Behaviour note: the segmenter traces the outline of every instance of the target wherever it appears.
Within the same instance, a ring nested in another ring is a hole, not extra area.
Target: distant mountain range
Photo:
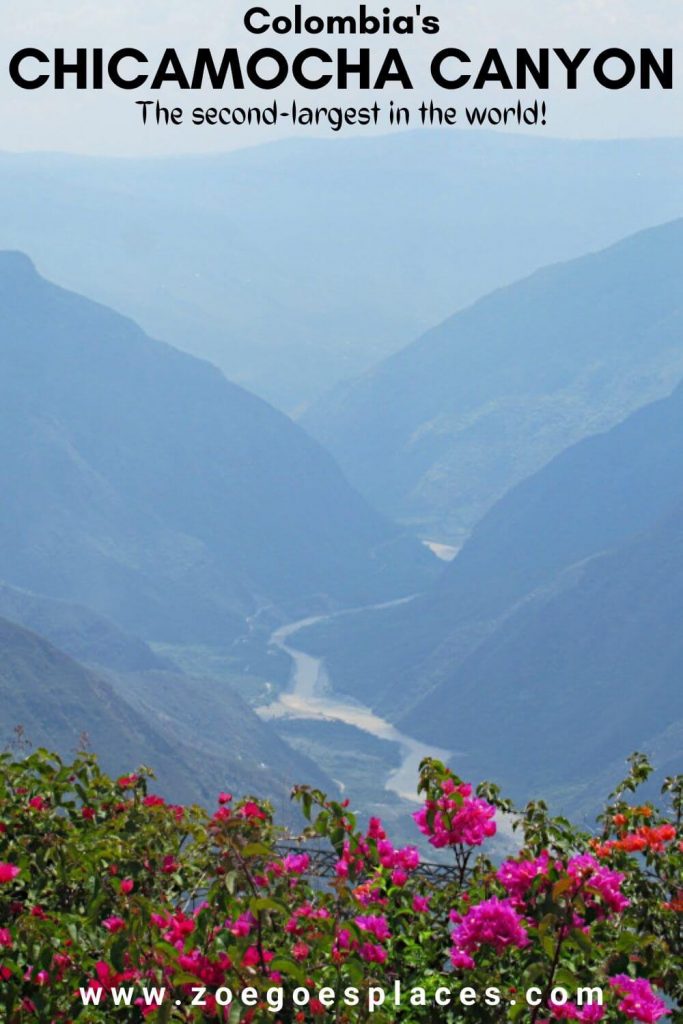
[[[99,305],[47,283],[23,254],[1,253],[0,260],[0,477],[4,482],[0,514],[0,578],[15,587],[83,606],[146,640],[229,642],[245,630],[245,619],[264,608],[275,619],[335,605],[360,605],[420,589],[435,560],[381,517],[349,486],[331,457],[288,418],[225,379],[213,366],[148,338],[134,323]]]
[[[60,284],[134,316],[149,333],[216,362],[229,376],[289,411],[301,406],[341,380],[359,374],[474,300],[547,264],[605,247],[626,235],[683,213],[683,143],[679,140],[570,141],[448,129],[371,137],[327,140],[295,139],[218,156],[147,160],[101,159],[39,154],[0,154],[0,248],[29,251],[43,273]],[[497,419],[477,428],[483,450],[497,423],[503,430],[509,420],[503,409]],[[468,368],[448,365],[434,367],[455,387]],[[452,434],[456,425],[446,422],[442,432]],[[413,502],[407,514],[423,514]]]
[[[581,437],[609,428],[639,406],[669,393],[683,375],[683,220],[629,238],[605,251],[549,268],[489,296],[449,320],[358,379],[342,386],[314,406],[301,421],[337,458],[349,478],[381,511],[416,527],[427,539],[459,541],[502,495]],[[543,549],[552,523],[545,525],[535,542]],[[575,527],[561,520],[570,536]]]
[[[679,623],[683,595],[683,385],[669,397],[640,409],[610,431],[582,440],[512,490],[480,521],[458,557],[425,595],[402,607],[342,618],[297,636],[297,644],[326,657],[336,686],[372,703],[405,731],[454,751],[454,765],[469,776],[498,778],[519,797],[552,792],[559,800],[585,805],[591,782],[612,772],[634,748],[656,752],[661,767],[680,770],[680,737],[683,730],[683,635]]]

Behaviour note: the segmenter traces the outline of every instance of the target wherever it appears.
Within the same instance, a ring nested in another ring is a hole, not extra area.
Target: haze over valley
[[[679,769],[683,731],[683,661],[678,612],[683,596],[683,247],[683,145],[677,141],[590,143],[439,132],[335,142],[291,142],[201,160],[103,161],[45,155],[0,157],[0,675],[2,743],[45,745],[65,753],[90,743],[112,772],[151,763],[164,794],[205,803],[220,788],[265,794],[282,808],[294,783],[305,782],[353,797],[363,810],[396,820],[405,813],[419,759],[431,751],[468,779],[494,778],[518,800],[548,794],[555,806],[591,815],[597,780],[615,781],[634,748],[654,754],[660,774]]]
[[[149,334],[214,362],[233,380],[290,413],[299,413],[341,381],[357,376],[479,298],[552,263],[599,250],[636,231],[676,218],[683,208],[683,142],[677,139],[574,141],[493,133],[426,130],[377,137],[289,140],[221,155],[140,160],[77,157],[54,154],[0,154],[0,248],[25,251],[48,279],[133,317]]]

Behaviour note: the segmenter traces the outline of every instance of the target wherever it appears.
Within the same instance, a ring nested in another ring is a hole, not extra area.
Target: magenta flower
[[[657,997],[653,991],[650,982],[645,979],[634,979],[622,974],[609,979],[610,985],[623,997],[618,1009],[630,1019],[649,1024],[655,1024],[661,1018],[668,1015],[669,1011],[664,1001]]]
[[[375,817],[371,817],[369,823],[367,834],[368,839],[383,840],[386,838],[386,834],[383,828],[381,819]]]
[[[286,874],[297,875],[301,875],[306,873],[310,865],[310,858],[308,854],[304,853],[300,854],[289,854],[284,857],[282,861],[282,865]]]
[[[450,954],[451,963],[455,969],[463,969],[467,970],[472,969],[476,966],[473,958],[462,950],[453,947]]]
[[[257,922],[255,917],[248,911],[241,915],[233,922],[226,922],[226,927],[235,937],[247,937],[253,930]]]
[[[503,862],[497,874],[498,879],[511,897],[517,902],[522,901],[535,879],[546,874],[549,866],[549,854],[545,851],[535,860],[524,859],[520,860],[510,860]]]
[[[258,804],[253,801],[248,801],[236,812],[242,817],[249,821],[257,821],[266,819],[266,814]]]
[[[603,1007],[598,1004],[590,1005],[580,1009],[575,1003],[557,1004],[550,1002],[550,1006],[551,1014],[554,1020],[569,1020],[581,1022],[581,1024],[598,1024],[605,1017],[605,1011]]]
[[[242,965],[246,967],[255,967],[259,965],[261,960],[261,954],[256,946],[250,946],[245,952],[242,959]],[[263,951],[263,959],[266,964],[274,959],[274,953],[267,951]]]
[[[120,777],[117,781],[118,787],[123,790],[134,788],[137,784],[139,780],[139,776],[135,774],[132,774]]]
[[[588,905],[596,906],[596,896],[612,913],[620,913],[629,906],[629,900],[621,893],[621,886],[625,879],[625,875],[602,866],[591,854],[585,854],[573,858],[569,861],[567,871],[570,877],[574,880],[576,888],[581,888],[584,893]]]
[[[20,868],[17,867],[9,863],[4,863],[0,862],[0,883],[7,883],[13,881],[20,873]]]
[[[444,796],[437,801],[428,801],[423,808],[412,815],[420,831],[429,838],[430,844],[437,848],[462,844],[475,847],[481,845],[486,839],[496,834],[495,808],[483,799],[471,797],[471,786],[464,784],[458,787],[444,783]]]
[[[172,855],[166,855],[163,860],[161,870],[165,874],[171,874],[177,871],[179,867],[178,861]]]
[[[522,919],[511,900],[502,900],[492,898],[470,908],[453,931],[453,946],[455,951],[467,953],[470,957],[484,945],[492,947],[498,954],[511,946],[523,949],[530,941]]]
[[[361,945],[358,952],[360,957],[366,962],[382,964],[386,962],[388,955],[387,950],[380,945],[374,944],[368,942]]]
[[[389,940],[391,936],[387,919],[382,916],[359,916],[355,918],[355,924],[363,931],[367,932],[376,938],[379,942],[385,942]]]
[[[126,928],[125,922],[123,919],[117,916],[111,916],[111,917],[104,919],[102,923],[104,928],[111,933],[114,934]]]
[[[165,806],[165,800],[160,795],[150,794],[143,799],[143,806],[149,808]]]

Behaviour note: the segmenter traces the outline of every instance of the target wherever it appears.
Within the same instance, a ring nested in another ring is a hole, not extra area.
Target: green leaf
[[[263,843],[251,843],[242,849],[242,854],[245,858],[250,859],[256,857],[273,857],[275,852]]]
[[[299,982],[304,983],[306,978],[306,974],[302,967],[294,961],[284,956],[276,956],[270,964],[270,970],[279,972]]]
[[[590,937],[584,933],[581,929],[574,929],[571,934],[571,938],[584,953],[591,954],[593,951],[593,944]]]

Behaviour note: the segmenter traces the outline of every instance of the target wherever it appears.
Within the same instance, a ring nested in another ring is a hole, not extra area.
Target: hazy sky
[[[247,53],[262,46],[277,45],[287,53],[307,45],[385,48],[399,44],[416,84],[415,92],[407,97],[394,91],[375,98],[386,104],[391,97],[412,106],[431,95],[443,104],[462,106],[473,97],[466,92],[438,94],[423,74],[435,50],[455,45],[475,56],[493,45],[509,52],[517,47],[607,48],[674,47],[678,64],[683,58],[683,4],[678,0],[439,0],[422,4],[422,14],[438,14],[443,28],[438,36],[348,38],[345,43],[318,36],[282,37],[248,35],[241,24],[245,11],[256,4],[232,0],[3,0],[3,29],[0,44],[2,71],[0,98],[1,148],[11,150],[59,150],[98,154],[141,154],[220,151],[292,133],[290,129],[204,127],[142,128],[135,100],[151,98],[146,89],[134,94],[108,90],[103,93],[43,90],[25,93],[11,85],[7,71],[10,54],[24,46],[37,46],[47,51],[55,47],[99,46],[108,53],[124,46],[135,46],[155,58],[168,46],[189,54],[199,45],[218,50],[237,45]],[[556,91],[546,96],[549,113],[548,127],[535,130],[561,136],[584,137],[667,135],[683,134],[683,99],[678,84],[674,92],[628,90],[618,93],[586,87],[573,94]],[[180,95],[170,88],[163,90],[163,102],[186,105],[238,105],[273,102],[271,93]],[[331,90],[315,92],[283,88],[277,95],[283,103],[295,97],[306,105],[369,103],[376,97],[348,92],[342,98]],[[358,5],[347,0],[303,2],[305,14],[357,13]],[[294,3],[258,1],[273,13],[291,13]],[[416,4],[385,1],[394,14],[414,14]],[[477,97],[479,102],[501,102],[494,90]],[[384,3],[369,3],[370,10],[379,11]]]

